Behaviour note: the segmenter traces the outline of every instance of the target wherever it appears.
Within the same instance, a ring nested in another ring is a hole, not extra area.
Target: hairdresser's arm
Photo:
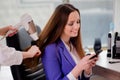
[[[31,58],[35,56],[36,54],[39,55],[40,55],[40,52],[38,48],[39,47],[33,46],[26,52],[23,52],[17,51],[13,48],[5,46],[0,45],[0,65],[10,66],[13,65],[20,65],[22,62],[24,58]]]
[[[18,51],[17,51],[13,48],[1,45],[0,46],[0,65],[10,66],[13,65],[18,65],[22,63],[23,57],[22,52]]]

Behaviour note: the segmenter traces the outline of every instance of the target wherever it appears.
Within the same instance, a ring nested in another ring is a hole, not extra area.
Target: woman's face
[[[67,38],[75,37],[79,34],[78,33],[80,26],[80,17],[78,12],[76,11],[72,12],[71,12],[68,18],[67,24],[66,24],[63,32],[62,35],[63,36]]]

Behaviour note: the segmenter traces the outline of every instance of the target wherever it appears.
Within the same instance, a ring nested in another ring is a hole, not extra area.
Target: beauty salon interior
[[[34,22],[40,30],[44,29],[44,27],[55,9],[59,4],[69,3],[75,6],[80,11],[81,27],[81,33],[83,49],[84,49],[85,53],[93,53],[96,51],[94,50],[95,44],[95,40],[99,38],[100,42],[100,46],[102,51],[98,56],[98,60],[92,70],[92,74],[90,78],[90,80],[120,80],[120,40],[119,42],[120,36],[120,0],[0,0],[0,27],[2,27],[8,25],[15,25],[20,22],[20,19],[23,14],[28,13],[32,18]],[[16,71],[19,70],[20,70],[21,65],[5,66],[0,65],[0,80],[25,80],[25,79],[20,78],[20,71]],[[7,45],[7,47],[9,43],[7,42],[6,38],[5,38],[0,41],[0,45]],[[32,78],[28,80],[43,80],[41,79],[34,79]],[[35,74],[33,74],[26,76],[33,76]],[[14,67],[16,70],[12,71]],[[3,37],[1,36],[0,36],[1,39]],[[39,76],[36,74],[35,72],[36,76]],[[17,75],[18,79],[16,77]]]

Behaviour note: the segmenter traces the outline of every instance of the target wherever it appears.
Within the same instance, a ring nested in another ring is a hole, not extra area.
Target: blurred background
[[[20,18],[23,14],[27,13],[31,15],[35,23],[36,24],[43,29],[49,18],[54,10],[56,6],[62,3],[69,2],[79,9],[81,13],[82,30],[83,44],[86,48],[86,46],[91,47],[93,46],[94,39],[97,38],[101,38],[102,40],[103,45],[106,46],[107,40],[107,34],[109,31],[110,23],[114,22],[113,21],[114,7],[114,0],[1,0],[0,7],[0,27],[8,25],[13,25],[17,24],[20,20]]]
[[[68,2],[72,4],[80,10],[81,16],[82,37],[83,47],[86,48],[84,47],[92,48],[94,43],[94,39],[97,38],[101,38],[102,42],[102,47],[107,47],[107,37],[108,33],[110,30],[110,24],[112,23],[114,24],[115,5],[115,1],[117,0],[0,0],[0,27],[3,27],[7,25],[13,25],[17,24],[20,20],[20,18],[23,14],[27,13],[31,15],[35,24],[39,26],[42,30],[53,12],[57,5]],[[6,67],[1,67],[0,76],[0,80],[8,80],[12,80],[12,76],[10,72],[9,67],[8,67],[4,66]],[[6,45],[5,39],[1,41],[0,40],[0,44],[2,44]],[[3,74],[4,72],[5,74]],[[6,73],[7,75],[5,75]],[[8,79],[7,78],[8,75]]]

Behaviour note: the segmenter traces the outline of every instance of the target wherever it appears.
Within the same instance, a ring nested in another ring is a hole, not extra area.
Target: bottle
[[[108,46],[107,53],[107,57],[111,57],[111,49],[112,45],[111,44],[112,39],[112,35],[109,31],[108,36]]]
[[[108,42],[107,53],[107,57],[112,57],[113,48],[112,48],[114,44],[113,33],[114,35],[114,25],[111,21],[110,26],[110,32],[108,34]]]

